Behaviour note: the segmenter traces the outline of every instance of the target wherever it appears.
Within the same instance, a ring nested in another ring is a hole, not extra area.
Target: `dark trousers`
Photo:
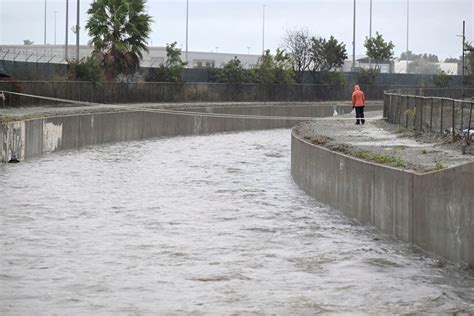
[[[360,107],[355,107],[356,113],[356,124],[360,124],[360,123],[364,124],[365,123],[364,116],[364,106],[358,106]]]

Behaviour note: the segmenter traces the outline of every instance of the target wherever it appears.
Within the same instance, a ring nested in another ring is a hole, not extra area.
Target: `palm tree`
[[[149,37],[151,30],[152,17],[144,12],[146,0],[95,0],[90,6],[88,11],[89,19],[86,25],[94,48],[94,54],[99,62],[105,69],[108,78],[113,79],[119,74],[133,74],[137,69],[140,62],[143,58],[142,51],[148,52],[146,41]]]

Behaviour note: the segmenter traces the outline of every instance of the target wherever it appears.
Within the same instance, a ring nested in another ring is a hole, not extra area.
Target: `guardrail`
[[[466,98],[465,95],[474,95],[474,89],[421,89],[402,89],[385,91],[384,96],[384,115],[390,123],[401,125],[419,132],[425,132],[447,134],[451,134],[454,140],[458,137],[464,137],[469,145],[473,136],[473,117],[474,97]]]

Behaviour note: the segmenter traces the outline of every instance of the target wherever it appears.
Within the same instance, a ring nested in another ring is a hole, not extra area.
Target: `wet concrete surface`
[[[300,123],[295,131],[304,138],[314,141],[315,144],[322,145],[331,149],[364,159],[377,155],[380,160],[387,160],[394,161],[394,164],[403,164],[400,168],[421,173],[431,171],[438,168],[442,169],[468,163],[474,162],[474,156],[463,154],[461,146],[448,143],[445,138],[440,141],[428,141],[415,137],[403,128],[386,122],[380,119],[372,119],[382,116],[382,111],[365,112],[367,120],[364,125],[355,125],[355,114],[347,114],[334,117],[334,121],[320,121]]]

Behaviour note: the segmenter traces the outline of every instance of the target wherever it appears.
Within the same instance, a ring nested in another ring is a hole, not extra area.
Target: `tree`
[[[400,60],[407,60],[408,58],[408,61],[414,60],[416,57],[416,56],[412,51],[408,50],[407,52],[402,52],[400,56]]]
[[[235,57],[227,63],[222,69],[214,68],[209,69],[209,77],[210,81],[214,82],[218,82],[230,84],[239,84],[243,83],[256,82],[256,80],[254,77],[254,73],[250,71],[243,68],[240,60],[236,57]]]
[[[374,68],[365,69],[363,68],[359,68],[358,71],[358,76],[357,83],[362,84],[366,84],[371,85],[375,84],[377,75],[379,74],[379,70]]]
[[[387,42],[383,39],[382,35],[377,32],[376,33],[375,37],[370,38],[366,37],[364,44],[364,46],[366,49],[367,56],[375,61],[377,70],[379,69],[379,65],[381,61],[388,60],[392,59],[394,53],[393,51],[394,45],[391,41]]]
[[[312,61],[311,60],[311,54],[310,52],[312,44],[311,41],[311,37],[307,29],[296,29],[292,30],[287,30],[283,38],[284,46],[289,53],[291,57],[291,61],[293,69],[296,74],[297,82],[302,82],[303,76],[304,71],[308,70]]]
[[[433,83],[435,87],[442,88],[448,88],[449,84],[449,83],[452,79],[452,77],[448,75],[443,71],[441,71],[441,73],[433,77]]]
[[[283,50],[277,49],[275,56],[271,56],[270,50],[266,50],[260,59],[259,64],[254,70],[255,74],[256,81],[259,83],[274,84],[290,84],[294,83],[294,73],[291,66],[290,60],[290,56]]]
[[[174,43],[168,44],[166,46],[166,52],[167,58],[165,64],[168,67],[176,67],[174,66],[182,67],[186,65],[187,63],[182,61],[181,57],[181,53],[182,53],[181,49],[177,48],[177,42],[172,42]]]
[[[260,59],[258,65],[252,69],[247,69],[243,68],[240,60],[236,57],[228,62],[222,69],[214,68],[208,69],[209,79],[212,82],[218,82],[232,84],[250,83],[273,84],[294,84],[294,73],[290,62],[291,58],[284,50],[277,49],[276,54],[273,56],[270,52],[270,50],[266,50]]]
[[[336,40],[332,35],[328,40],[324,39],[320,37],[318,38],[312,37],[311,40],[310,56],[311,62],[311,71],[330,71],[342,66],[347,56],[345,44]]]
[[[149,37],[151,30],[152,17],[145,13],[145,0],[95,0],[90,6],[88,11],[89,19],[86,25],[89,34],[94,48],[93,54],[97,59],[99,63],[105,70],[109,79],[113,79],[119,74],[125,74],[127,75],[135,73],[143,57],[142,52],[148,52],[146,41]]]
[[[153,68],[149,70],[146,79],[147,81],[164,82],[179,82],[183,79],[181,75],[183,68],[187,63],[182,61],[181,56],[181,49],[177,48],[177,42],[175,42],[166,45],[166,56],[167,56],[165,64],[160,66],[159,68]]]
[[[404,52],[401,53],[400,58],[402,60],[407,60],[407,57],[409,61],[424,60],[437,63],[439,62],[439,59],[437,55],[433,54],[426,54],[428,53],[420,54],[413,54],[413,52],[409,51],[408,50],[408,54]]]
[[[332,35],[328,40],[323,39],[322,45],[321,58],[321,67],[320,65],[322,71],[330,71],[342,66],[347,57],[347,53],[346,51],[345,44],[336,40]]]
[[[458,63],[462,61],[458,58],[454,58],[450,57],[448,58],[446,58],[444,62],[447,63]]]
[[[319,81],[322,83],[336,85],[341,85],[345,83],[345,80],[343,74],[338,72],[333,71],[342,66],[347,56],[345,45],[341,42],[338,42],[332,35],[328,40],[318,37],[319,38],[311,37],[311,43],[310,54],[311,62],[310,69],[315,79],[317,78],[316,73],[320,72]]]
[[[24,45],[33,45],[34,43],[34,42],[28,39],[25,39],[24,41],[23,39]]]
[[[76,60],[69,62],[68,73],[68,79],[71,80],[86,81],[90,81],[95,83],[101,81],[104,75],[102,70],[96,61],[91,55],[87,57],[82,59],[78,61]]]
[[[232,84],[236,84],[252,82],[251,78],[249,78],[250,72],[246,71],[242,66],[241,61],[236,57],[235,57],[227,63],[223,68],[219,80],[221,82]]]

